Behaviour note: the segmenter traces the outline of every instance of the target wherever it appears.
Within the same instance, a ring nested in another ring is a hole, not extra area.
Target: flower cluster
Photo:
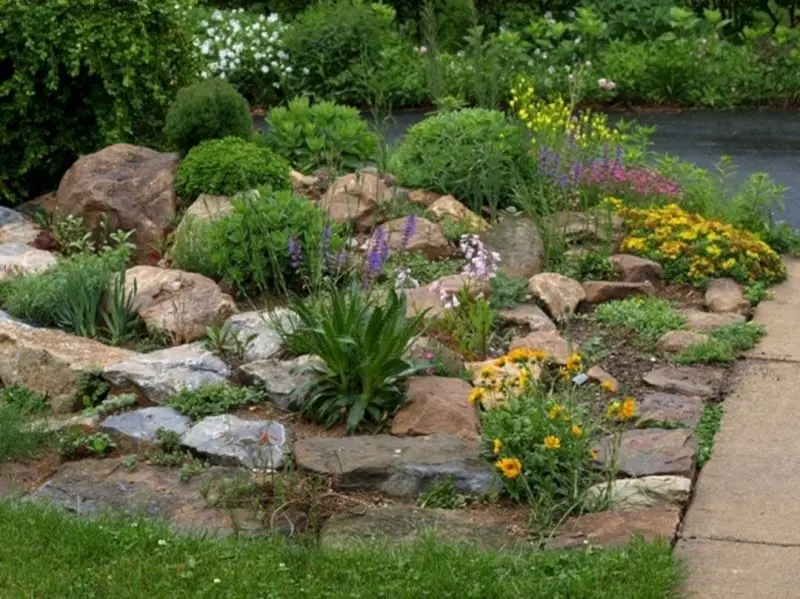
[[[609,79],[604,78],[600,78],[597,82],[598,87],[603,90],[608,91],[612,91],[616,90],[616,83]]]
[[[548,102],[536,97],[534,87],[522,78],[512,89],[512,98],[510,104],[517,116],[534,136],[535,143],[540,146],[553,147],[560,147],[570,139],[574,140],[580,148],[595,148],[607,143],[622,144],[626,141],[627,137],[624,133],[609,126],[607,116],[587,111],[574,114],[571,107],[561,98]]]
[[[277,14],[259,15],[240,9],[211,11],[201,7],[190,11],[194,26],[194,44],[205,64],[201,73],[202,78],[218,77],[231,80],[246,95],[254,97],[264,93],[264,89],[280,89],[286,76],[292,73],[288,54],[283,50],[282,37],[285,27]]]
[[[478,235],[474,234],[465,234],[460,238],[459,249],[467,262],[463,269],[462,274],[471,279],[482,282],[487,282],[495,277],[501,260],[499,253],[488,250],[480,239]]]
[[[622,244],[622,251],[650,258],[663,264],[665,278],[672,281],[700,283],[708,279],[720,277],[731,277],[743,284],[758,282],[769,284],[786,279],[786,269],[779,255],[766,244],[751,233],[722,222],[705,218],[698,214],[688,213],[675,204],[649,209],[625,208],[617,198],[607,198],[606,202],[625,220],[627,234]]]

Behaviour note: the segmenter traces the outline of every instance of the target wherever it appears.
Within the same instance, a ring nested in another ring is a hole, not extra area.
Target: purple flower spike
[[[302,247],[301,243],[297,237],[293,235],[289,241],[289,255],[291,268],[296,271],[302,262]]]
[[[412,237],[416,231],[417,225],[417,218],[415,214],[412,214],[407,217],[403,233],[402,241],[401,246],[403,250],[406,249]]]
[[[367,270],[365,274],[367,279],[373,279],[380,275],[387,260],[388,260],[389,248],[388,241],[383,227],[378,227],[375,231],[372,238],[367,256]]]

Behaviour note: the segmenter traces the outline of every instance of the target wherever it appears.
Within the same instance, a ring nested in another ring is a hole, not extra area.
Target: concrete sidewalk
[[[708,599],[760,598],[781,599],[800,598],[800,259],[787,262],[789,280],[775,289],[776,299],[759,305],[754,321],[766,326],[767,335],[759,346],[750,352],[739,368],[730,395],[725,399],[722,427],[716,438],[714,454],[699,476],[693,500],[685,517],[677,554],[685,560],[689,572],[683,593],[687,598]]]

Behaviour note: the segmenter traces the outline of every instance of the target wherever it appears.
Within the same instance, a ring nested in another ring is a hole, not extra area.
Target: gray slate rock
[[[293,449],[298,467],[316,473],[336,476],[338,485],[343,489],[381,491],[393,496],[415,496],[450,477],[458,494],[479,495],[499,488],[499,480],[488,464],[479,457],[479,444],[448,434],[436,434],[422,437],[395,437],[387,435],[357,436],[342,438],[317,437],[298,440]]]
[[[638,477],[654,475],[679,475],[692,479],[695,468],[695,457],[697,450],[697,441],[691,430],[683,429],[664,430],[660,429],[640,429],[628,431],[622,434],[618,448],[614,448],[615,437],[611,435],[604,438],[597,449],[597,462],[605,466],[612,464],[616,467],[619,473],[631,477]]]
[[[310,357],[304,356],[299,358],[284,361],[273,359],[259,360],[245,364],[241,368],[242,373],[249,377],[251,382],[262,387],[266,392],[270,402],[280,409],[287,411],[293,411],[298,409],[302,399],[297,392],[309,379],[309,375],[297,372],[298,367],[309,363]]]
[[[240,465],[250,468],[273,470],[280,469],[289,450],[290,432],[286,426],[274,421],[245,420],[229,414],[205,418],[196,424],[182,436],[181,442],[184,446],[208,457],[211,461],[219,464]]]
[[[652,393],[645,396],[638,404],[638,420],[640,425],[655,422],[676,422],[691,428],[696,425],[703,413],[704,403],[700,398],[668,393]]]
[[[162,428],[183,435],[191,425],[190,419],[173,408],[165,407],[149,407],[110,416],[101,425],[102,430],[113,435],[121,435],[135,440],[151,443],[157,442],[157,431]]]
[[[237,314],[231,317],[226,321],[225,326],[243,342],[250,336],[255,336],[247,347],[244,356],[244,362],[251,362],[275,357],[282,350],[282,339],[276,329],[276,323],[288,330],[297,322],[297,316],[289,309],[278,309],[271,312],[265,311],[253,311]]]
[[[106,367],[103,375],[111,384],[114,392],[132,392],[153,402],[160,403],[183,389],[195,390],[205,385],[226,382],[231,375],[230,369],[222,360],[203,348],[202,344],[198,342],[134,356]]]
[[[657,368],[643,375],[644,382],[660,391],[704,398],[714,398],[721,393],[724,376],[724,371],[719,368],[704,366],[670,366]]]
[[[504,216],[492,228],[480,234],[481,239],[489,250],[498,252],[501,257],[499,270],[512,277],[523,277],[528,278],[541,272],[545,251],[544,244],[540,233],[535,223],[529,218],[522,216]]]

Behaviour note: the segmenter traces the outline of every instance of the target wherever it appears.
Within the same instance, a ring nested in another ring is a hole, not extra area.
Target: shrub
[[[428,189],[455,196],[479,213],[485,204],[495,207],[510,204],[516,185],[529,179],[533,173],[533,165],[528,152],[528,145],[523,131],[506,120],[501,112],[484,109],[464,109],[431,117],[411,127],[390,160],[390,170],[404,186]]]
[[[390,290],[385,300],[379,302],[376,297],[364,295],[359,286],[354,284],[343,290],[333,288],[321,306],[302,301],[295,301],[292,307],[300,318],[296,330],[284,334],[287,347],[292,353],[318,355],[325,364],[311,363],[302,368],[311,378],[297,393],[302,402],[301,412],[329,428],[345,418],[348,434],[363,426],[382,427],[403,403],[403,382],[422,368],[404,358],[408,345],[420,329],[424,313],[407,321],[405,296]]]
[[[289,191],[275,191],[265,188],[259,191],[236,198],[233,203],[233,213],[212,224],[208,231],[206,254],[213,270],[220,273],[243,294],[264,293],[275,290],[286,291],[287,286],[301,283],[304,275],[315,280],[324,269],[330,252],[339,245],[339,238],[335,231],[326,225],[325,214],[307,198],[295,195]]]
[[[195,71],[193,56],[180,21],[180,7],[172,0],[121,3],[114,0],[37,1],[9,0],[0,4],[0,30],[3,41],[0,51],[0,88],[3,98],[0,108],[0,153],[3,157],[3,167],[0,173],[0,198],[12,203],[54,189],[63,173],[79,155],[90,153],[108,144],[123,141],[151,144],[159,142],[168,105],[176,89],[189,82]]]
[[[205,141],[189,151],[188,155],[180,163],[176,171],[175,188],[179,196],[188,200],[193,200],[203,193],[230,196],[266,185],[276,189],[287,189],[291,187],[290,168],[285,160],[268,149],[236,137],[229,137],[222,139]]]
[[[291,101],[288,106],[272,109],[267,119],[267,132],[263,137],[263,142],[271,149],[288,160],[295,168],[306,173],[322,167],[338,170],[356,170],[375,154],[379,141],[378,136],[372,132],[357,110],[326,101],[311,105],[305,96]]]
[[[255,404],[263,401],[264,397],[263,393],[257,389],[242,387],[233,387],[226,383],[220,383],[201,386],[197,389],[185,389],[174,395],[167,400],[167,404],[195,421],[211,416],[224,414],[238,407]]]
[[[63,258],[46,270],[40,273],[16,276],[0,284],[0,297],[4,309],[11,315],[45,327],[61,327],[78,334],[89,335],[96,332],[97,320],[101,313],[102,299],[114,274],[124,268],[129,255],[126,247],[100,254],[77,254],[68,258]]]
[[[352,0],[324,1],[311,5],[293,21],[285,36],[285,46],[293,65],[293,85],[296,89],[322,99],[334,99],[339,101],[357,103],[362,101],[363,84],[359,75],[360,64],[374,65],[379,63],[381,51],[387,41],[397,35],[392,27],[393,11],[374,9],[373,5]]]
[[[249,11],[235,10],[214,10],[201,6],[193,9],[186,14],[193,32],[194,45],[203,60],[200,76],[222,78],[232,83],[249,101],[260,104],[270,104],[281,98],[285,79],[291,72],[289,57],[283,49],[283,39],[285,27],[278,15],[273,13],[268,16]]]
[[[636,334],[639,342],[646,349],[652,349],[660,337],[672,330],[681,329],[686,319],[674,311],[666,301],[657,298],[643,297],[635,297],[627,299],[609,302],[599,305],[596,310],[595,314],[597,321],[610,327],[626,329]]]
[[[165,131],[167,141],[183,155],[203,141],[228,137],[247,139],[251,136],[252,120],[248,103],[229,83],[221,80],[209,80],[181,89],[167,113]]]
[[[650,258],[663,264],[665,279],[671,281],[699,283],[711,278],[732,277],[744,285],[759,281],[770,283],[781,281],[786,277],[785,267],[779,255],[765,243],[752,234],[716,220],[706,219],[698,214],[688,213],[674,203],[661,208],[645,209],[624,208],[617,201],[618,213],[624,220],[627,228],[627,234],[622,244],[622,251]]]

